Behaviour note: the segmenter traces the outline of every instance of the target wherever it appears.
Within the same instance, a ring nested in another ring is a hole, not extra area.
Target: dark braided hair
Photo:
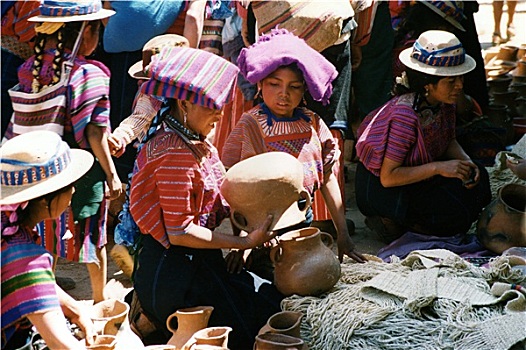
[[[35,93],[40,91],[42,87],[39,80],[42,67],[42,62],[44,54],[45,45],[48,40],[54,39],[57,43],[56,49],[52,64],[52,68],[54,73],[51,82],[48,86],[52,86],[56,84],[60,81],[62,70],[62,63],[64,59],[64,53],[66,48],[72,50],[78,36],[82,34],[80,32],[83,22],[67,22],[55,32],[51,34],[38,33],[36,39],[36,43],[34,48],[35,56],[32,73],[33,77],[32,90]],[[98,31],[102,22],[98,20],[88,22],[93,33]]]

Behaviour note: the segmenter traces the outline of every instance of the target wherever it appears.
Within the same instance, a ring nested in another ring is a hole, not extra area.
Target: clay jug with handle
[[[116,299],[107,299],[92,306],[92,313],[91,318],[94,324],[96,332],[99,334],[111,335],[115,336],[119,331],[121,327],[126,320],[129,310],[129,305],[123,301]]]
[[[192,336],[196,332],[207,327],[210,316],[213,310],[213,306],[199,306],[195,307],[180,309],[168,317],[166,322],[167,328],[174,334],[167,343],[169,345],[174,345],[177,350],[182,349],[185,344]]]
[[[228,341],[228,336],[232,329],[231,327],[207,327],[196,332],[186,343],[182,348],[182,350],[192,350],[212,348],[218,349],[227,349]]]
[[[275,266],[274,271],[274,282],[278,290],[286,296],[297,294],[303,296],[316,296],[329,290],[336,284],[340,277],[341,271],[340,264],[337,257],[331,249],[333,242],[332,236],[313,227],[287,232],[278,238],[278,244],[271,250],[270,257]]]
[[[300,331],[301,321],[304,315],[300,312],[290,311],[281,311],[271,316],[268,320],[266,324],[260,330],[257,334],[274,333],[285,334],[293,337],[300,338]]]

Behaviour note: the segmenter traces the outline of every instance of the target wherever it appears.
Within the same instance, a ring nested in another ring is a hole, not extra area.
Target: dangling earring
[[[187,112],[184,112],[183,117],[183,125],[186,129],[187,125]]]
[[[425,97],[427,98],[429,95],[429,91],[427,87],[425,90]]]
[[[304,96],[302,98],[302,102],[304,106],[307,106],[307,102]]]
[[[257,100],[260,96],[261,90],[262,89],[258,88],[256,93],[254,97],[254,100]]]

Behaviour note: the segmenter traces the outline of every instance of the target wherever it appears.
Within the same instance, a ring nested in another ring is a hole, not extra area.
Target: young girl
[[[97,48],[101,19],[113,15],[114,11],[102,9],[100,0],[88,1],[70,2],[43,1],[40,7],[41,15],[30,18],[29,21],[40,22],[34,27],[37,34],[34,55],[21,66],[18,73],[19,84],[15,89],[22,94],[20,98],[13,98],[15,113],[15,117],[6,134],[6,139],[30,129],[57,130],[71,147],[89,150],[96,157],[97,161],[87,174],[76,185],[77,191],[72,200],[71,208],[56,221],[47,221],[44,225],[44,240],[47,249],[59,256],[86,263],[91,279],[94,303],[104,300],[104,288],[106,281],[106,199],[113,199],[119,196],[122,188],[107,145],[107,135],[109,127],[109,74],[107,68],[98,62],[85,59]],[[54,90],[54,85],[65,85],[66,104],[67,108],[60,108],[55,112],[43,117],[53,119],[53,123],[41,125],[41,107],[30,100],[33,96]],[[17,104],[32,108],[33,118],[25,118],[17,110]],[[68,80],[63,78],[67,71],[62,69],[62,64],[70,59],[74,56],[72,69]],[[68,241],[69,230],[75,231],[73,239]],[[109,190],[105,195],[105,183]]]
[[[300,106],[307,89],[313,99],[326,104],[332,92],[332,82],[336,76],[336,69],[322,56],[307,45],[305,41],[283,29],[277,30],[261,37],[257,43],[242,51],[238,60],[238,65],[242,74],[253,84],[257,83],[263,102],[244,114],[228,138],[222,153],[222,161],[227,168],[242,160],[261,153],[276,151],[284,151],[298,158],[304,164],[304,187],[313,195],[316,190],[320,190],[332,216],[337,232],[338,254],[341,261],[344,254],[359,262],[366,260],[357,252],[348,232],[340,189],[336,178],[332,172],[333,165],[337,162],[340,152],[328,128],[318,115],[307,109]],[[308,215],[307,225],[312,221],[312,215]]]

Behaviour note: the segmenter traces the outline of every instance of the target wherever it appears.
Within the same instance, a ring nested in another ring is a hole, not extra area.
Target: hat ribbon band
[[[90,3],[85,5],[81,5],[77,2],[57,1],[45,1],[40,7],[40,11],[41,15],[45,16],[62,17],[66,16],[83,15],[95,13],[99,12],[101,9],[101,1],[94,1]]]
[[[442,67],[451,66],[456,66],[460,65],[465,62],[465,53],[463,49],[462,49],[460,54],[456,55],[448,56],[436,56],[439,54],[457,49],[462,48],[462,44],[457,45],[429,52],[422,47],[418,42],[415,42],[413,48],[413,52],[411,53],[411,57],[427,65],[434,66]]]
[[[1,159],[1,163],[25,167],[21,170],[9,171],[1,171],[1,182],[2,186],[16,186],[29,185],[44,180],[60,173],[68,167],[71,162],[71,154],[69,150],[43,164],[32,164],[9,159]]]

